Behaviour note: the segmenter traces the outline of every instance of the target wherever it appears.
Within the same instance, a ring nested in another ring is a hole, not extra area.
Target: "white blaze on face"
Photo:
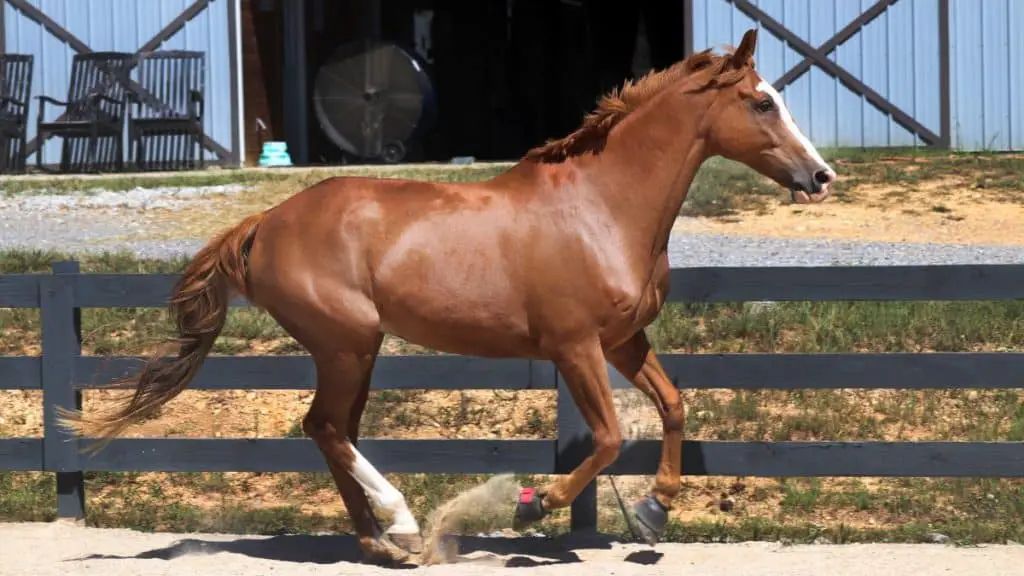
[[[393,516],[393,523],[385,532],[397,534],[420,534],[419,526],[409,509],[405,500],[401,493],[391,484],[380,473],[355,447],[350,444],[350,448],[354,456],[352,475],[357,482],[361,485],[370,500],[376,505],[392,512]]]
[[[832,171],[830,166],[825,162],[811,142],[806,138],[793,119],[791,114],[784,102],[780,94],[775,89],[772,84],[762,79],[756,87],[757,90],[769,94],[774,101],[784,124],[796,140],[800,142],[808,156],[824,168]]]

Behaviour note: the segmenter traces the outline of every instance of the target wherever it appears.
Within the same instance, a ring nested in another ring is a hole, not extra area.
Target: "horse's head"
[[[745,164],[790,190],[793,201],[799,203],[820,202],[829,195],[829,186],[836,177],[835,173],[797,126],[779,93],[755,71],[753,60],[757,37],[757,29],[750,29],[744,35],[739,47],[718,66],[716,77],[711,80],[708,86],[717,87],[718,92],[705,120],[706,140],[710,152]]]

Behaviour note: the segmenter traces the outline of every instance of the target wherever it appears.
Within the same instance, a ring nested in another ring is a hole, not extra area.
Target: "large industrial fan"
[[[401,162],[413,142],[420,138],[436,117],[435,93],[428,75],[414,54],[392,43],[368,40],[361,40],[340,46],[316,73],[313,97],[313,108],[319,124],[325,135],[342,150],[364,161]]]

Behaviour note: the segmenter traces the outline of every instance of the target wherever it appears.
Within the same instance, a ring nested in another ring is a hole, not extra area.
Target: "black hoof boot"
[[[668,508],[664,507],[654,496],[647,496],[634,504],[633,513],[640,535],[647,544],[652,546],[658,542],[664,532],[668,517]]]
[[[544,509],[543,504],[543,497],[532,488],[523,488],[520,493],[516,506],[513,521],[513,530],[520,531],[529,525],[534,523],[544,518],[549,512]]]

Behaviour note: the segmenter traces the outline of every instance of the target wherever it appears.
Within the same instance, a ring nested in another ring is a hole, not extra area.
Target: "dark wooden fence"
[[[77,262],[54,263],[51,274],[0,275],[0,307],[41,309],[42,357],[0,357],[0,389],[42,389],[44,401],[44,438],[0,438],[0,470],[56,472],[59,517],[80,517],[84,514],[83,471],[327,471],[314,442],[304,438],[256,439],[118,439],[94,456],[79,454],[84,441],[71,437],[55,425],[55,407],[79,407],[81,389],[102,383],[138,365],[139,358],[106,359],[81,355],[80,309],[90,307],[162,307],[176,276],[160,274],[80,274]],[[512,359],[499,360],[457,356],[381,357],[374,373],[373,389],[457,389],[558,390],[558,440],[361,440],[360,447],[382,471],[400,473],[518,473],[559,474],[569,472],[588,452],[590,435],[551,363]],[[685,388],[780,389],[927,389],[1024,388],[1024,353],[742,354],[661,355],[668,374]],[[672,270],[671,301],[1011,300],[1024,298],[1024,265],[953,265],[947,266],[857,267],[692,268]],[[775,477],[848,476],[1024,477],[1024,442],[861,442],[789,441],[771,442],[683,441],[684,474]],[[307,357],[210,357],[192,384],[191,389],[313,389],[315,368]],[[619,459],[605,474],[655,474],[660,452],[659,440],[626,441]],[[591,484],[572,507],[573,529],[594,529],[597,517],[596,486]],[[630,387],[614,370],[611,377],[615,388]]]

